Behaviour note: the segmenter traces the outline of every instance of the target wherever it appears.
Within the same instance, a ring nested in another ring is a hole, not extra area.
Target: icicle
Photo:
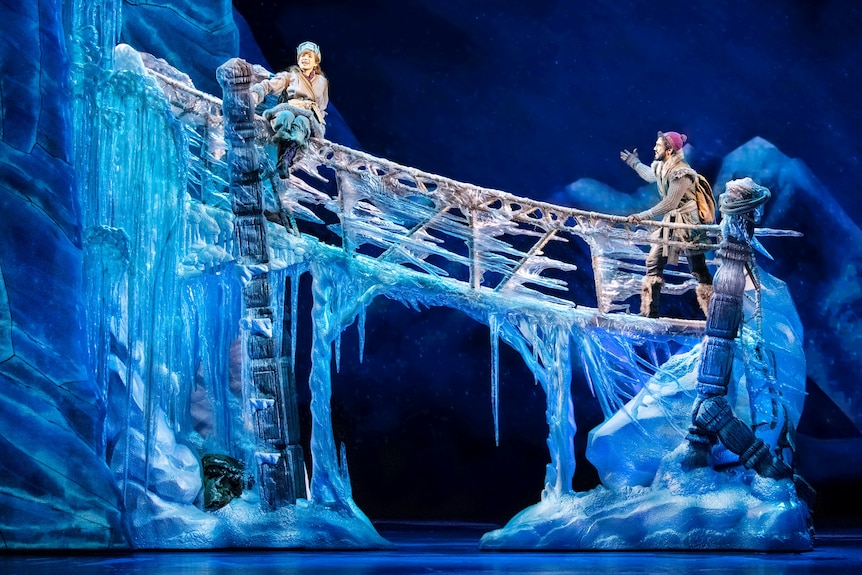
[[[125,383],[126,387],[125,410],[124,418],[125,428],[125,441],[123,455],[123,483],[122,487],[123,491],[123,503],[128,504],[131,457],[132,427],[133,380],[135,372],[133,367],[132,348],[133,335],[131,331],[134,326],[134,322],[130,322],[127,336],[126,347],[128,351],[126,360],[125,371],[126,378]],[[134,283],[127,281],[125,288],[127,292],[131,294]],[[130,295],[127,295],[127,305],[130,308],[134,298]],[[129,308],[129,316],[133,310]]]
[[[352,488],[347,461],[346,448],[345,444],[341,441],[339,455],[339,472],[342,484],[343,491],[341,495],[346,499],[352,497]]]
[[[359,363],[363,362],[365,338],[366,312],[366,307],[362,305],[359,311],[357,319],[358,343]]]
[[[499,327],[499,318],[492,313],[489,317],[489,322],[491,342],[491,397],[494,423],[495,441],[495,445],[499,446]]]
[[[291,302],[290,311],[291,347],[290,364],[292,372],[295,373],[296,355],[297,327],[297,318],[298,300],[300,273],[293,273],[291,276]]]
[[[593,367],[592,354],[588,352],[589,346],[588,340],[582,340],[579,348],[579,353],[582,365],[588,367],[584,371],[585,378],[592,396],[598,399],[604,411],[605,410],[607,401],[604,393],[597,393],[597,388],[594,382],[592,365]]]
[[[336,373],[340,373],[341,348],[341,344],[342,340],[340,331],[334,341],[334,349],[336,368]]]

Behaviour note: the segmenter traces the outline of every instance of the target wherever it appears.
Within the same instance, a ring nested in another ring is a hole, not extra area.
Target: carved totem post
[[[246,266],[252,275],[244,285],[244,341],[245,345],[243,377],[244,395],[258,441],[257,468],[262,506],[272,510],[306,496],[304,462],[299,433],[295,383],[272,336],[274,314],[268,271],[268,253],[259,157],[255,142],[254,110],[249,89],[253,75],[252,65],[240,59],[232,59],[217,69],[217,77],[223,90],[224,132],[228,147],[227,161],[230,175],[230,193],[235,222],[238,264]]]
[[[747,178],[727,183],[727,192],[720,197],[720,208],[723,214],[722,231],[723,238],[718,253],[722,263],[714,277],[714,292],[709,307],[698,375],[697,397],[692,416],[693,423],[687,437],[693,456],[692,464],[706,466],[709,447],[719,440],[729,451],[739,456],[740,462],[748,469],[753,469],[762,476],[776,478],[789,478],[793,473],[791,467],[772,453],[762,439],[756,437],[752,428],[735,415],[726,397],[734,359],[734,345],[743,317],[743,300],[746,281],[746,267],[753,262],[751,242],[754,230],[754,211],[770,197],[770,191]]]

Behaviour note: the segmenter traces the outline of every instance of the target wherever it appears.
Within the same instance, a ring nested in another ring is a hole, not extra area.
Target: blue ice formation
[[[787,445],[798,425],[805,396],[805,358],[803,350],[803,329],[784,282],[762,272],[762,327],[753,326],[754,310],[753,289],[749,291],[746,312],[751,321],[737,341],[731,381],[736,382],[734,412],[748,419],[759,435],[772,446]],[[685,435],[690,421],[700,348],[699,341],[690,351],[674,355],[657,370],[647,384],[625,405],[599,426],[591,430],[587,456],[599,472],[603,486],[615,488],[650,485],[664,455],[674,450]],[[718,461],[733,462],[734,456],[718,446],[714,455]],[[756,346],[761,337],[770,361],[768,366],[756,352]],[[762,337],[756,332],[762,328]]]
[[[387,546],[358,509],[308,501],[263,514],[253,491],[216,511],[203,512],[201,453],[253,453],[239,405],[242,393],[233,344],[240,330],[238,298],[243,274],[232,264],[233,225],[226,196],[199,194],[218,186],[204,164],[220,154],[191,161],[187,150],[196,144],[152,78],[143,76],[139,55],[114,58],[120,3],[87,3],[61,10],[47,3],[19,6],[7,14],[19,22],[25,42],[13,51],[23,75],[3,78],[3,201],[0,319],[3,412],[0,421],[4,466],[0,481],[0,532],[5,547],[16,549],[94,548],[183,548],[257,546],[330,548]],[[11,58],[14,44],[4,44],[3,59]],[[56,41],[66,37],[71,32],[69,48]],[[71,98],[38,96],[69,94]]]
[[[115,68],[105,75],[99,99],[104,121],[92,133],[98,149],[99,175],[88,188],[88,236],[85,271],[94,366],[111,399],[106,419],[106,450],[128,524],[129,543],[137,548],[264,547],[376,547],[387,546],[352,502],[340,461],[312,476],[312,482],[322,482],[329,471],[334,493],[325,501],[306,501],[264,513],[255,489],[215,511],[202,510],[201,454],[229,455],[253,469],[259,447],[250,432],[253,414],[243,406],[249,400],[235,346],[244,336],[240,299],[248,271],[231,256],[235,236],[228,198],[219,192],[218,177],[189,159],[188,146],[205,149],[209,142],[193,140],[198,135],[177,121],[157,82],[146,72],[140,54],[122,45],[115,52]],[[284,302],[291,261],[278,258],[270,266],[274,302]],[[220,149],[216,145],[194,160],[217,162]],[[271,324],[283,324],[283,309],[277,309]],[[275,332],[275,348],[281,348],[280,330]]]
[[[810,550],[809,505],[798,497],[792,480],[765,479],[739,465],[738,458],[718,444],[712,452],[714,467],[691,470],[684,468],[684,440],[690,424],[701,345],[699,341],[661,364],[639,392],[617,411],[608,414],[604,423],[590,431],[587,458],[596,466],[603,484],[591,491],[548,498],[516,515],[505,527],[484,535],[481,544],[484,549],[713,549]],[[732,399],[735,413],[753,426],[756,435],[789,462],[794,461],[791,448],[805,398],[805,363],[801,322],[784,283],[762,273],[762,327],[757,325],[754,290],[749,290],[746,302],[746,323],[735,345]],[[601,344],[604,349],[620,348],[620,342],[611,338]],[[607,372],[603,365],[585,365],[589,373]],[[759,341],[766,343],[766,364],[756,349]]]
[[[123,541],[122,519],[115,483],[105,463],[102,427],[106,404],[104,395],[86,369],[87,353],[83,313],[81,208],[73,189],[76,181],[70,144],[68,97],[50,97],[69,93],[69,64],[58,41],[63,38],[60,11],[48,3],[4,4],[5,39],[0,46],[0,59],[6,72],[0,80],[0,140],[0,196],[3,222],[0,226],[0,449],[0,540],[11,548],[65,547],[104,548]]]
[[[209,93],[218,93],[219,88],[213,72],[220,64],[237,54],[240,47],[240,36],[231,3],[223,1],[201,3],[193,0],[172,0],[157,2],[134,2],[124,1],[121,6],[112,7],[107,2],[105,8],[117,10],[122,41],[157,57],[175,61],[182,58],[183,70],[197,87]],[[81,7],[99,3],[87,2],[74,2]]]
[[[549,463],[540,502],[484,541],[486,548],[569,548],[697,547],[805,549],[810,546],[802,510],[788,485],[734,470],[679,474],[671,440],[689,399],[682,384],[693,357],[676,349],[696,350],[696,327],[681,321],[657,326],[641,318],[568,305],[559,293],[562,281],[545,273],[575,271],[550,256],[556,236],[541,227],[558,224],[558,209],[411,172],[395,173],[369,159],[333,147],[323,152],[382,169],[343,174],[340,199],[293,179],[283,195],[269,191],[267,209],[272,217],[284,205],[293,219],[315,222],[321,208],[345,217],[329,229],[349,247],[324,244],[292,227],[270,223],[268,274],[274,305],[271,317],[243,317],[242,299],[251,280],[262,272],[235,260],[237,236],[225,172],[226,149],[217,101],[164,61],[117,44],[119,6],[105,2],[71,4],[65,20],[46,3],[18,5],[15,13],[31,41],[18,57],[33,74],[28,85],[3,78],[3,114],[15,109],[26,121],[3,123],[4,208],[7,216],[0,238],[0,349],[2,360],[0,530],[8,548],[183,548],[240,547],[370,548],[387,546],[354,502],[345,453],[333,436],[329,403],[331,362],[338,364],[341,332],[353,323],[363,330],[365,307],[379,295],[416,307],[446,304],[490,326],[495,358],[501,340],[518,350],[547,394]],[[245,474],[241,494],[215,510],[203,510],[203,454],[229,455],[250,469],[268,456],[252,428],[267,402],[249,397],[242,344],[251,334],[270,333],[282,366],[290,366],[295,338],[278,328],[296,308],[296,280],[305,273],[313,277],[312,434],[307,496],[273,510],[263,506],[260,477]],[[574,420],[570,384],[574,361],[581,361],[610,421],[593,434],[593,457],[607,485],[587,494],[572,494]],[[758,383],[736,391],[741,414],[751,413],[772,446],[781,444],[774,418],[757,419],[759,402],[781,406],[791,426],[801,410],[799,382],[779,373],[783,398]],[[791,303],[769,295],[778,310],[774,326],[790,326],[775,342],[787,342],[785,366],[805,372]],[[602,303],[619,312],[636,289],[630,277],[608,268],[602,278],[613,297]],[[623,451],[612,464],[620,444],[645,432],[664,437],[669,454]],[[676,417],[638,423],[620,415],[660,403]],[[485,210],[469,221],[447,203],[453,193],[465,193]],[[691,521],[691,531],[662,529],[660,505]],[[382,188],[386,179],[415,186],[407,203],[400,204]],[[617,250],[639,234],[619,231],[608,243],[591,234],[588,241]],[[602,524],[596,545],[575,536],[586,520]],[[503,240],[525,230],[537,249],[521,252]],[[623,526],[592,510],[611,504],[631,519]],[[610,221],[580,213],[589,235]],[[46,98],[31,106],[35,95],[68,91],[72,101]],[[704,511],[704,500],[723,512],[717,521]],[[67,52],[55,40],[74,32]],[[740,536],[732,541],[720,536],[733,525]],[[495,368],[491,396],[496,405],[499,374]],[[477,251],[454,254],[454,243]],[[417,224],[433,218],[433,233]],[[196,95],[181,107],[180,92]],[[777,502],[787,503],[787,513],[776,513]]]

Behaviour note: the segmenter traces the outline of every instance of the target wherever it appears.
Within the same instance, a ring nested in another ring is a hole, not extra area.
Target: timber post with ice
[[[225,138],[227,142],[231,206],[235,219],[238,263],[244,267],[245,276],[243,290],[244,317],[243,326],[243,398],[259,444],[255,454],[262,504],[271,509],[294,503],[298,497],[305,497],[305,470],[303,453],[300,443],[295,378],[276,345],[277,338],[273,337],[274,317],[268,264],[267,225],[264,215],[263,192],[260,177],[260,161],[255,141],[254,113],[249,89],[252,77],[252,67],[243,60],[233,59],[218,68],[217,75],[224,92],[223,107],[226,120]]]
[[[786,478],[793,476],[793,469],[760,438],[756,436],[752,428],[736,415],[727,397],[735,351],[734,341],[738,336],[744,315],[743,306],[746,279],[749,275],[755,279],[752,244],[755,222],[760,218],[756,213],[771,195],[769,190],[749,180],[735,180],[727,184],[728,191],[721,195],[720,207],[723,217],[722,227],[724,231],[718,253],[722,261],[714,278],[714,292],[710,302],[698,371],[697,396],[692,415],[692,422],[687,439],[691,452],[691,462],[697,465],[707,465],[710,448],[719,441],[730,451],[738,456],[743,466],[765,477]]]

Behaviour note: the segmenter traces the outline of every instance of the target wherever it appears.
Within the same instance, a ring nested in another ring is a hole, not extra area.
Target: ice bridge
[[[608,416],[624,402],[619,390],[636,391],[644,383],[645,346],[675,338],[700,338],[705,322],[688,318],[645,319],[629,312],[638,301],[645,257],[655,223],[627,224],[625,218],[549,204],[427,173],[321,139],[312,139],[288,180],[277,177],[267,142],[270,126],[254,113],[249,95],[256,68],[241,60],[231,60],[218,70],[224,100],[195,90],[183,76],[155,59],[145,59],[146,68],[170,102],[173,115],[184,124],[189,145],[189,193],[201,202],[230,212],[234,233],[220,246],[234,255],[242,276],[243,402],[255,429],[262,500],[274,510],[307,495],[293,394],[294,376],[298,276],[311,273],[313,297],[313,342],[310,379],[312,419],[310,501],[353,505],[345,458],[336,446],[329,409],[332,350],[338,363],[340,333],[357,322],[362,343],[366,306],[379,295],[413,306],[446,306],[460,310],[489,327],[492,366],[491,397],[496,422],[498,376],[496,361],[500,339],[518,351],[546,393],[550,456],[542,497],[551,498],[569,492],[575,468],[573,440],[576,431],[570,389],[572,363],[583,363],[595,393]],[[687,273],[671,268],[664,290],[667,295],[685,297],[695,284]],[[703,226],[713,239],[719,226]],[[758,230],[759,235],[784,233],[776,230]],[[590,263],[579,270],[577,258]],[[697,246],[665,242],[683,248]]]

